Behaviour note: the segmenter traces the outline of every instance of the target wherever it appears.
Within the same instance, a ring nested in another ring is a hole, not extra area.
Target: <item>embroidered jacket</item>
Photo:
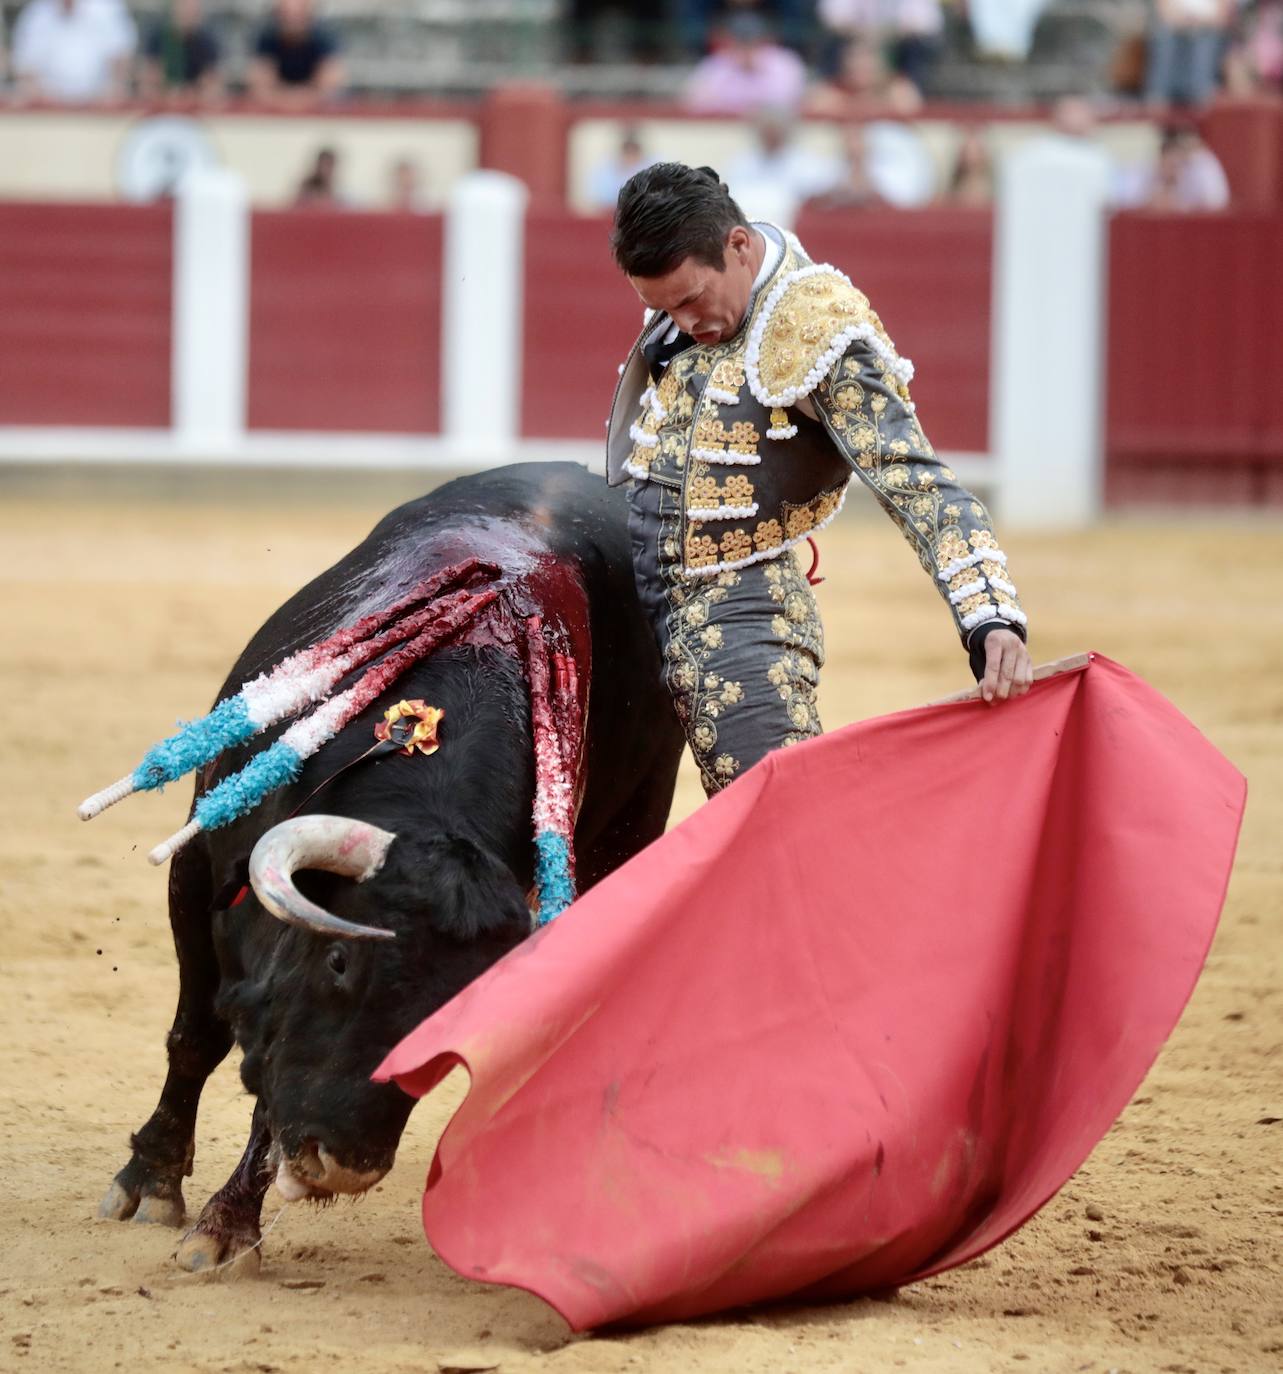
[[[666,313],[648,321],[621,372],[609,424],[607,470],[612,485],[630,478],[662,482],[682,489],[684,571],[697,578],[774,557],[829,523],[841,508],[852,472],[862,480],[905,535],[949,606],[964,643],[978,626],[991,621],[1022,629],[1026,621],[986,510],[937,458],[917,419],[908,389],[914,368],[898,354],[865,296],[836,267],[812,264],[793,235],[784,233],[784,250],[775,270],[752,298],[738,334],[721,344],[692,346],[676,355],[658,379],[651,377],[642,349],[672,324]]]

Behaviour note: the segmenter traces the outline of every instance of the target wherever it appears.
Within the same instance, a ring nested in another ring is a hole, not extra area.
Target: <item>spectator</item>
[[[1049,0],[967,0],[966,10],[976,48],[982,56],[1017,62],[1028,59],[1038,19]]]
[[[651,165],[656,159],[645,156],[637,129],[627,125],[622,131],[617,150],[606,159],[594,166],[589,173],[588,198],[594,209],[601,211],[614,211],[622,185],[636,173]]]
[[[300,183],[295,199],[295,206],[302,208],[335,209],[345,208],[346,202],[337,190],[338,170],[338,156],[334,148],[324,147],[317,152],[311,168]]]
[[[1155,0],[1154,21],[1150,30],[1145,95],[1151,106],[1177,104],[1197,108],[1206,104],[1217,90],[1221,58],[1234,12],[1235,0]]]
[[[994,172],[992,159],[985,141],[979,129],[972,125],[965,130],[959,143],[945,199],[951,205],[976,208],[990,206],[994,193]]]
[[[216,37],[204,19],[202,0],[171,0],[169,12],[154,23],[145,39],[139,79],[140,94],[147,99],[156,99],[166,93],[194,95],[207,100],[216,98],[222,94],[222,80],[218,69],[221,55]]]
[[[334,96],[342,86],[343,74],[337,37],[333,29],[314,18],[312,0],[277,0],[273,13],[257,37],[249,75],[250,94],[265,103],[291,109],[304,109],[317,105]]]
[[[423,192],[421,171],[418,163],[407,157],[400,157],[392,165],[390,175],[390,210],[397,213],[413,214],[425,212],[429,207]]]
[[[797,110],[806,87],[806,69],[797,54],[775,42],[764,20],[756,12],[746,11],[733,14],[724,25],[725,45],[695,66],[688,81],[684,102],[691,111],[708,114],[745,115],[764,109]]]
[[[1132,203],[1149,209],[1170,212],[1215,211],[1226,208],[1230,200],[1228,181],[1217,157],[1203,142],[1193,125],[1171,125],[1164,130],[1157,162],[1140,180],[1129,199]]]
[[[882,203],[899,208],[913,208],[929,204],[937,194],[937,175],[931,155],[921,137],[912,126],[892,121],[873,121],[865,124],[853,123],[843,133],[843,165],[831,188],[812,203],[818,208],[844,208],[850,206]]]
[[[861,208],[882,204],[882,199],[870,174],[870,162],[864,126],[857,122],[848,125],[843,134],[843,158],[839,174],[831,186],[809,202],[808,208],[820,210],[837,210]]]
[[[807,96],[807,109],[814,113],[838,116],[844,119],[861,119],[884,113],[907,116],[917,113],[923,105],[921,92],[906,76],[889,73],[879,47],[870,38],[857,36],[848,40],[841,52],[838,69],[832,80],[816,85]]]
[[[799,205],[831,189],[841,174],[841,167],[830,158],[815,153],[797,144],[792,116],[786,111],[763,111],[755,122],[755,146],[732,162],[728,167],[726,181],[733,198],[742,205],[766,207],[769,200],[774,220],[791,221]]]
[[[120,100],[126,93],[128,67],[137,43],[136,29],[121,0],[31,0],[21,12],[14,27],[12,63],[20,98],[65,103],[98,103]]]
[[[818,14],[826,29],[847,39],[860,38],[889,53],[891,68],[899,79],[911,85],[920,97],[924,89],[929,70],[939,49],[944,22],[940,0],[819,0]]]
[[[750,11],[756,12],[765,18],[788,46],[801,50],[807,47],[812,37],[814,0],[673,0],[671,10],[681,46],[691,59],[698,60],[709,49],[711,36],[716,44],[719,27],[729,15]],[[632,6],[632,12],[637,13],[641,7]]]
[[[1225,88],[1230,95],[1249,96],[1266,91],[1278,92],[1283,89],[1283,0],[1260,0],[1243,16],[1239,33],[1226,55],[1224,64]]]

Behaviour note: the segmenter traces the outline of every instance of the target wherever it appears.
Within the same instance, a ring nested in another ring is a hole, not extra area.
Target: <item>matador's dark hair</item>
[[[682,163],[664,162],[643,169],[628,180],[619,193],[611,239],[612,252],[619,267],[629,276],[649,278],[666,275],[688,257],[718,270],[724,270],[726,238],[735,226],[748,226],[744,214],[714,170],[709,167],[692,168]]]

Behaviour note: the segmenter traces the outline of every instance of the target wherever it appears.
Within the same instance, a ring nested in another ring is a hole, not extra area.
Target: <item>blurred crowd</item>
[[[624,0],[561,0],[561,21],[570,55],[589,62],[604,52],[598,34],[616,35],[604,50],[632,58],[675,54],[691,67],[684,98],[690,110],[745,115],[764,108],[840,113],[870,102],[909,115],[932,93],[933,72],[946,48],[994,68],[1028,59],[1041,18],[1056,9],[1051,0],[665,0],[644,9]],[[344,89],[343,23],[324,20],[311,0],[262,0],[262,16],[245,54],[230,64],[211,19],[225,19],[231,0],[192,0],[134,0],[68,0],[3,0],[13,20],[7,39],[7,77],[20,98],[67,103],[111,102],[133,94],[155,101],[172,92],[215,101],[228,87],[262,102],[295,108],[331,100]],[[1232,94],[1283,89],[1283,0],[1114,0],[1119,23],[1112,75],[1119,90],[1157,105],[1199,108],[1224,89]],[[395,18],[399,0],[386,0],[389,20]]]
[[[764,110],[753,117],[754,146],[720,170],[734,195],[752,214],[789,223],[799,210],[849,210],[882,207],[906,209],[938,204],[978,209],[991,204],[995,190],[995,129],[975,122],[958,128],[950,167],[942,177],[924,138],[912,122],[853,117],[839,124],[838,154],[821,151],[800,136],[805,126],[781,110]],[[1156,156],[1144,162],[1110,165],[1112,198],[1116,208],[1144,208],[1167,211],[1217,211],[1230,205],[1229,185],[1220,161],[1203,140],[1193,119],[1172,119],[1160,127]],[[616,152],[592,169],[589,192],[595,209],[610,211],[625,180],[665,155],[662,148],[648,149],[638,128],[625,126]],[[1092,145],[1107,157],[1098,139],[1098,115],[1090,99],[1073,95],[1056,102],[1045,138]]]
[[[146,100],[161,100],[170,94],[212,102],[224,95],[226,78],[222,48],[200,0],[175,0],[139,26],[124,0],[28,0],[19,11],[10,36],[8,67],[15,90],[20,99],[55,103],[86,104],[118,102],[134,93]],[[310,109],[337,95],[344,81],[338,32],[316,14],[312,0],[275,0],[255,34],[243,85],[253,100],[282,109]]]
[[[668,0],[656,9],[689,61],[681,103],[692,113],[742,118],[753,127],[753,147],[726,173],[735,187],[773,188],[792,205],[840,207],[945,203],[985,205],[993,193],[993,132],[979,125],[961,127],[951,169],[942,177],[912,120],[932,94],[933,73],[949,36],[963,29],[975,61],[1003,64],[1026,58],[1049,0]],[[3,51],[9,87],[18,100],[84,105],[132,99],[217,104],[231,91],[271,109],[321,110],[346,94],[342,29],[308,0],[265,0],[246,55],[233,74],[205,0],[174,0],[135,19],[126,0],[26,0],[17,10]],[[1163,121],[1160,148],[1150,167],[1116,169],[1118,204],[1213,210],[1228,203],[1224,172],[1198,135],[1194,116],[1219,95],[1283,90],[1283,0],[1146,0],[1144,30],[1122,35],[1112,69],[1116,87]],[[618,150],[591,173],[591,199],[608,209],[623,179],[664,151],[645,147],[636,128],[622,131]],[[308,206],[343,207],[342,168],[337,150],[323,147],[299,174],[297,200]],[[566,31],[581,36],[581,56],[592,55],[591,35],[609,13],[639,11],[621,0],[564,0]],[[1099,96],[1065,96],[1053,111],[1054,137],[1088,138],[1103,111]],[[422,173],[408,160],[389,168],[388,203],[404,210],[423,207]],[[839,126],[841,155],[820,154],[798,136],[799,120],[819,115]],[[636,41],[644,47],[647,29],[639,23]]]

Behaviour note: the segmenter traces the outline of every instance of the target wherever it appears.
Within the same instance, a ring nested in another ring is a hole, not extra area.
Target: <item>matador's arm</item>
[[[888,349],[857,338],[800,405],[823,424],[856,473],[901,530],[946,601],[977,678],[985,671],[984,639],[991,630],[1004,626],[1025,639],[1026,618],[985,505],[959,484],[954,472],[939,460],[921,428],[908,395],[905,364]]]

